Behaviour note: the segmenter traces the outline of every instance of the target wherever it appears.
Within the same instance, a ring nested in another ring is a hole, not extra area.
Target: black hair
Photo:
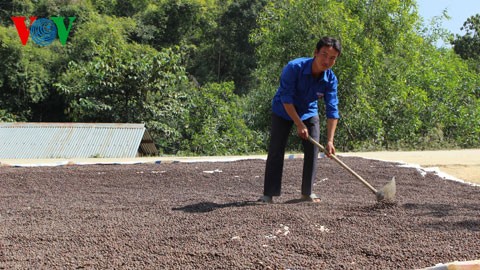
[[[318,42],[316,46],[316,50],[318,51],[323,47],[325,46],[332,47],[337,51],[338,51],[339,55],[341,54],[342,48],[339,40],[336,39],[331,37],[322,37]]]

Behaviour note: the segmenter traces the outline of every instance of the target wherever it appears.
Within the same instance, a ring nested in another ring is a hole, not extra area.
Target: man
[[[313,58],[300,58],[290,61],[283,69],[280,79],[280,85],[272,101],[272,114],[269,150],[266,165],[264,184],[264,192],[259,201],[269,203],[273,202],[272,196],[280,196],[285,150],[291,127],[295,124],[298,136],[302,138],[304,157],[301,193],[301,200],[316,202],[320,202],[320,198],[312,192],[314,182],[316,175],[318,152],[318,148],[306,139],[310,136],[318,142],[319,133],[318,99],[323,98],[327,120],[327,138],[326,149],[328,157],[335,153],[334,140],[335,131],[339,117],[337,91],[338,80],[331,69],[341,52],[341,45],[339,41],[330,37],[323,37],[317,43]]]

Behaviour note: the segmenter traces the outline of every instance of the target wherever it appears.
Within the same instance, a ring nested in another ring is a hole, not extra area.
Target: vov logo
[[[37,19],[37,16],[30,16],[30,26],[28,29],[25,22],[26,17],[22,16],[12,16],[11,18],[15,25],[19,36],[21,41],[24,46],[27,44],[29,35],[35,43],[41,46],[46,46],[52,43],[58,35],[59,40],[62,45],[65,45],[66,43],[74,21],[77,17],[68,17],[69,21],[67,29],[64,22],[64,17],[51,17],[50,19],[42,18]]]

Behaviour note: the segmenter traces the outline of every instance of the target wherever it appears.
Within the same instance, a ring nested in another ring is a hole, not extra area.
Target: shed
[[[27,123],[14,122],[16,123],[0,123],[0,158],[23,159],[75,158],[130,158],[142,156],[151,156],[158,155],[158,151],[153,142],[152,138],[143,124],[115,123]]]

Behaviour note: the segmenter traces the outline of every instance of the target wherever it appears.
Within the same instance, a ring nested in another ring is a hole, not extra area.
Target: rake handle
[[[333,154],[329,156],[336,161],[338,163],[344,168],[348,171],[359,180],[373,192],[376,194],[378,191],[371,185],[359,175],[344,163]],[[308,138],[309,141],[321,149],[324,153],[328,154],[324,146],[323,146],[316,141],[310,136]]]

